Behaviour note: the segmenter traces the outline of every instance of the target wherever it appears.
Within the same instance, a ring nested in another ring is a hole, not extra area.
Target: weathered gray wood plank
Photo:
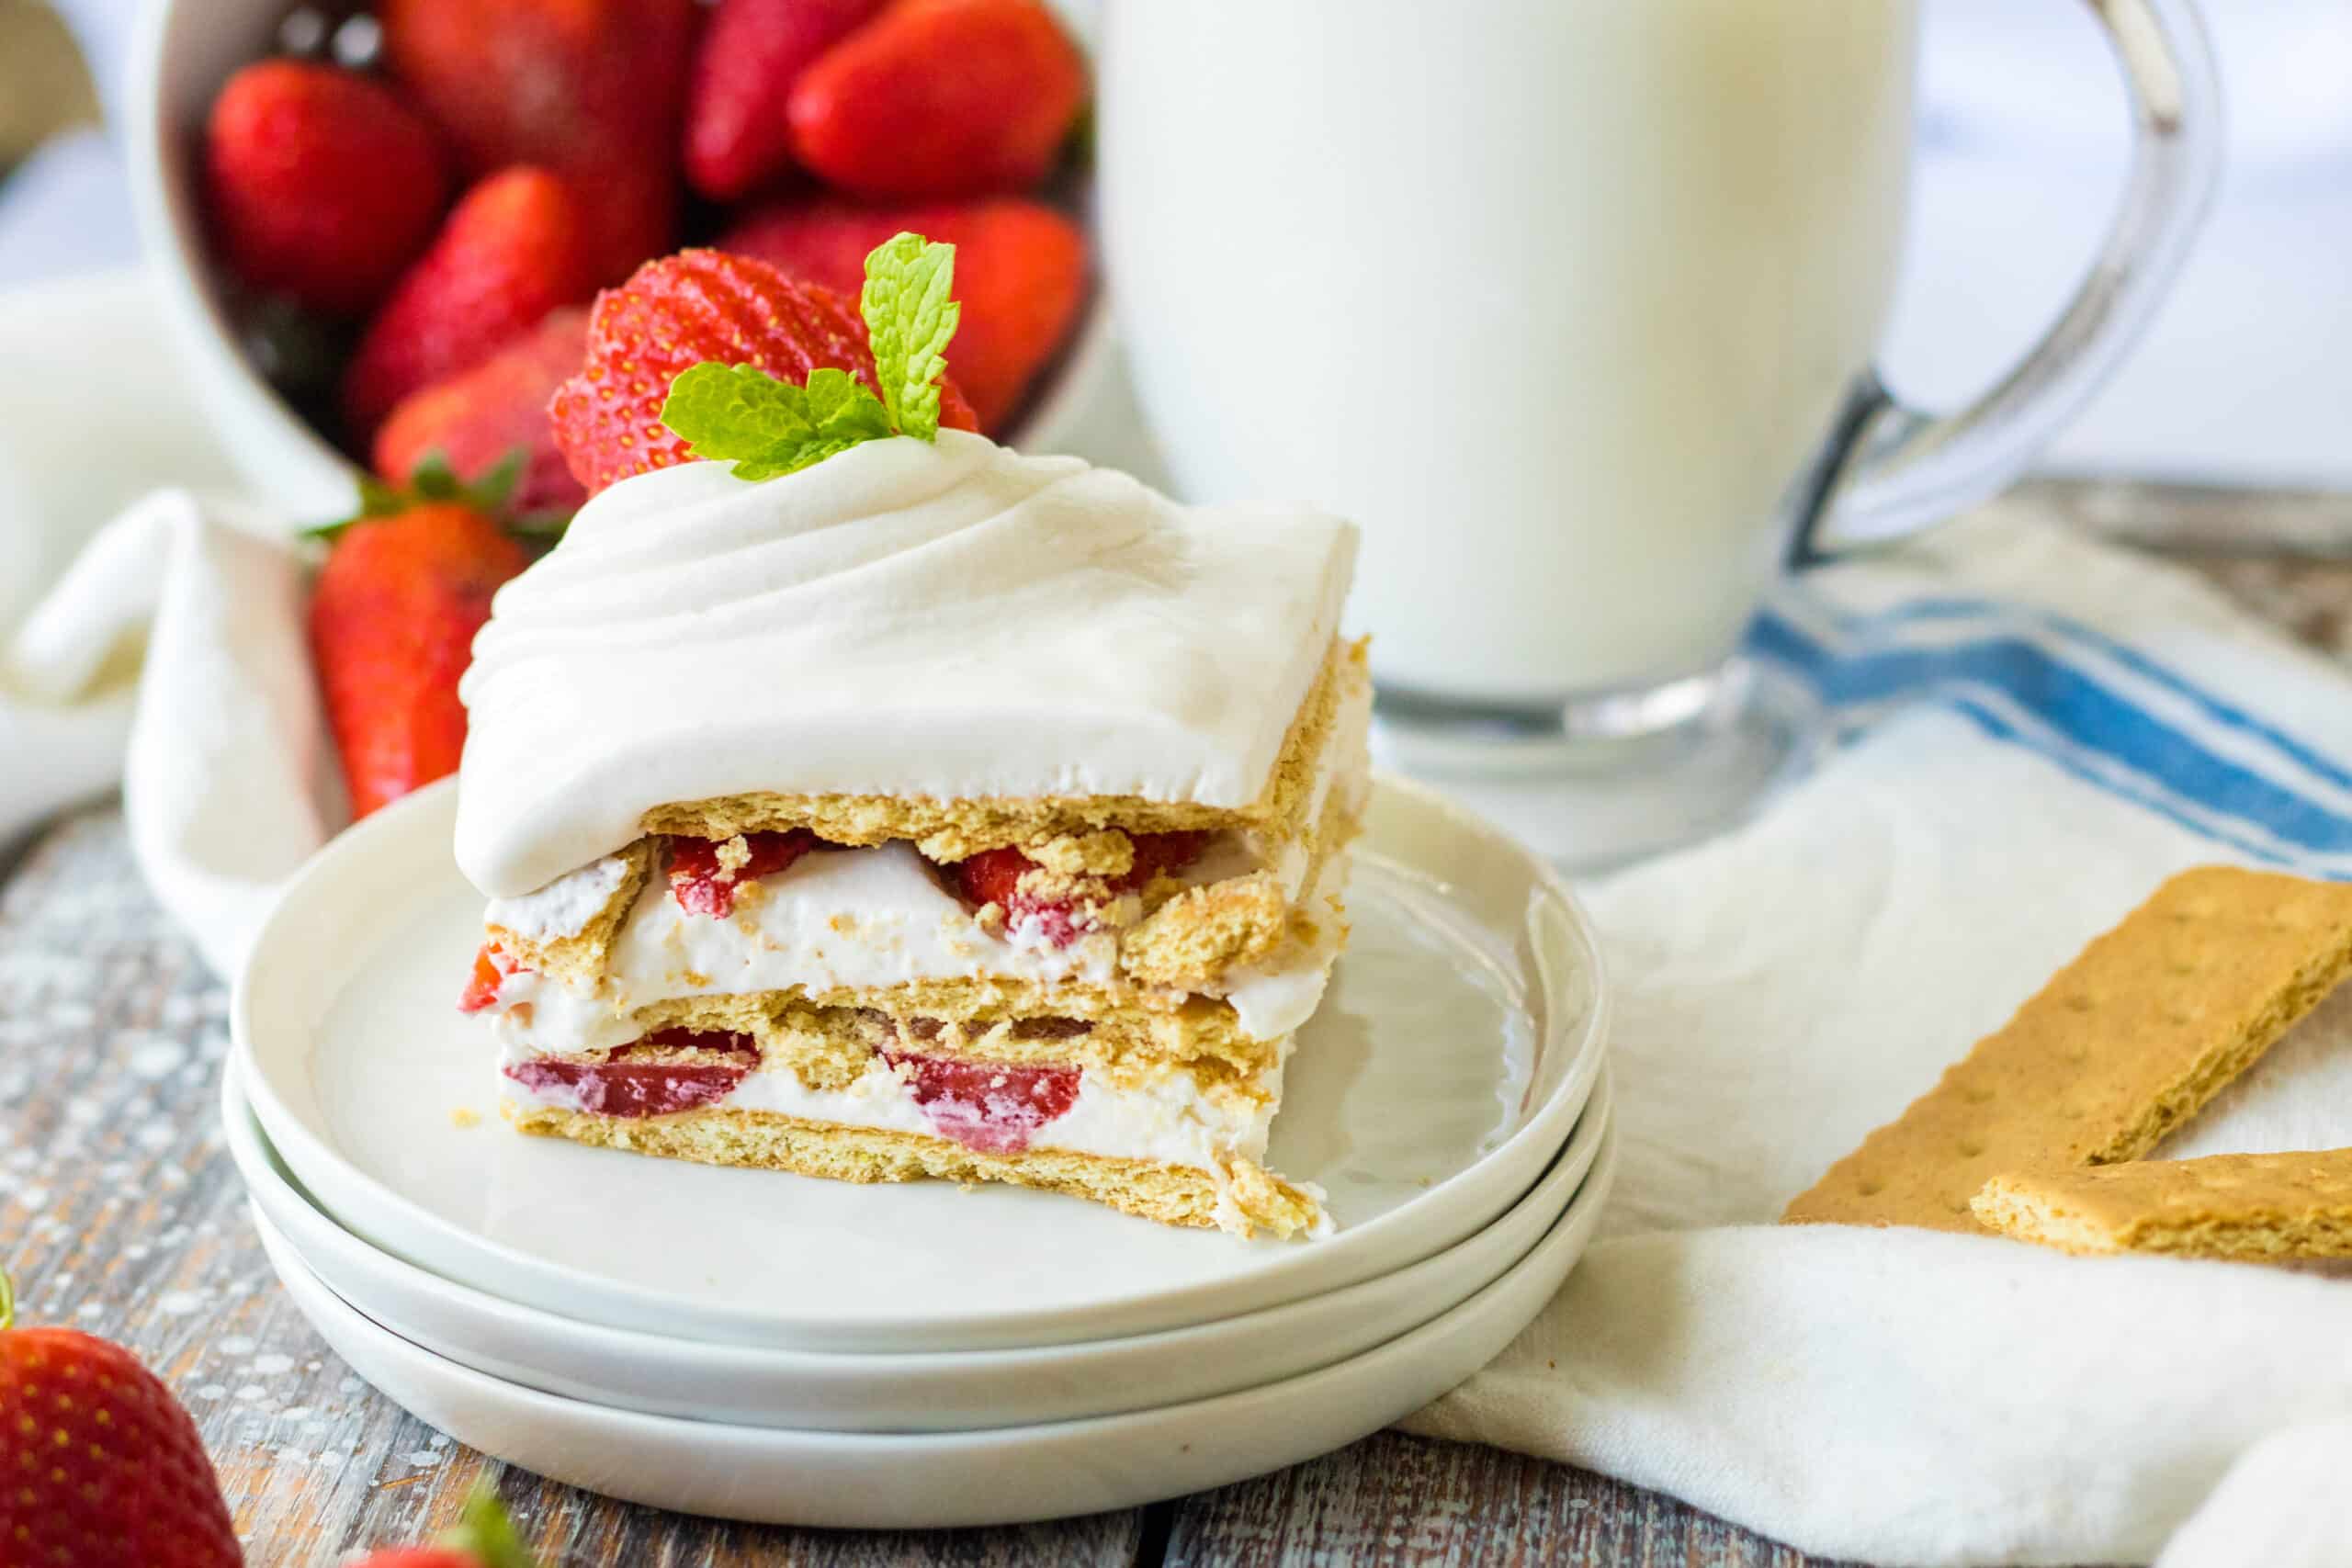
[[[1230,1563],[1241,1568],[1333,1564],[1543,1565],[1546,1568],[1598,1568],[1604,1564],[1685,1565],[1689,1568],[1808,1568],[1822,1562],[1670,1500],[1580,1470],[1487,1448],[1384,1434],[1322,1460],[1187,1500],[1177,1509],[1165,1560],[1170,1568]]]

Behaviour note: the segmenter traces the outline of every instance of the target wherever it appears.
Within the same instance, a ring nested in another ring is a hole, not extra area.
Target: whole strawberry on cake
[[[1066,457],[1023,457],[977,434],[952,380],[953,248],[901,233],[872,253],[857,304],[746,258],[693,251],[650,265],[595,305],[586,365],[550,405],[568,464],[592,493],[560,546],[499,592],[462,689],[471,722],[461,771],[457,856],[491,904],[466,1008],[485,1015],[500,1048],[508,1117],[521,1130],[647,1154],[864,1182],[933,1178],[1051,1188],[1163,1223],[1298,1236],[1328,1228],[1317,1192],[1262,1163],[1295,1034],[1318,1005],[1347,932],[1340,895],[1368,790],[1363,648],[1338,635],[1356,542],[1351,525],[1299,507],[1182,507],[1126,476]]]

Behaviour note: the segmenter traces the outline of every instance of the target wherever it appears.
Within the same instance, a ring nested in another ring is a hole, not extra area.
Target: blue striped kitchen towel
[[[1547,1314],[1497,1363],[1411,1423],[1415,1429],[1552,1455],[1664,1489],[1807,1550],[1888,1563],[2148,1562],[2247,1450],[2265,1443],[2213,1506],[2276,1523],[2347,1508],[2346,1489],[2279,1482],[2319,1460],[2352,1471],[2352,1281],[2226,1264],[2077,1259],[1989,1236],[1772,1225],[1786,1201],[1906,1104],[2080,949],[2177,869],[2224,860],[2334,878],[2352,875],[2352,673],[2267,631],[2187,573],[2074,536],[2010,506],[1975,515],[1895,556],[1821,570],[1793,587],[1758,628],[1754,651],[1817,686],[1839,729],[1816,770],[1736,831],[1587,886],[1620,997],[1614,1057],[1623,1160],[1601,1236]],[[2327,1003],[2159,1155],[2352,1145],[2352,994]],[[2198,1562],[2317,1562],[2226,1520],[2192,1529]],[[2338,1514],[2313,1539],[2352,1540],[2352,1514]]]

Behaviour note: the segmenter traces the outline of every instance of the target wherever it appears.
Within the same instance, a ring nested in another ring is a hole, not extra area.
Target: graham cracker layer
[[[1118,946],[1119,979],[1082,999],[1080,986],[975,981],[918,982],[902,998],[843,992],[796,993],[822,1005],[869,1005],[955,1016],[1011,1002],[1007,984],[1023,994],[1019,1005],[1031,1011],[1095,1014],[1120,1008],[1170,1005],[1182,994],[1220,995],[1226,971],[1262,964],[1295,933],[1299,917],[1337,918],[1336,911],[1295,907],[1283,877],[1271,869],[1250,871],[1196,887],[1169,876],[1155,877],[1140,893],[1112,896],[1099,877],[1122,875],[1133,861],[1133,847],[1125,826],[1067,833],[1022,846],[1037,865],[1023,876],[1024,893],[1034,879],[1041,896],[1094,912]],[[1243,827],[1237,842],[1260,865],[1304,863],[1301,899],[1359,834],[1358,801],[1352,785],[1314,788],[1320,752],[1343,733],[1332,719],[1338,705],[1368,700],[1369,678],[1361,644],[1338,645],[1317,692],[1324,706],[1297,789],[1285,789],[1285,817],[1270,827]],[[622,926],[666,861],[660,839],[649,837],[620,852],[624,872],[594,917],[573,934],[550,939],[487,920],[488,939],[517,964],[583,992],[599,987]],[[1000,931],[1002,909],[992,903],[973,911],[978,933]],[[764,888],[754,881],[737,893],[738,908],[755,908]],[[1340,779],[1354,776],[1347,758],[1336,759]]]
[[[546,940],[533,939],[492,920],[485,920],[486,937],[511,957],[530,969],[582,986],[593,985],[604,969],[607,954],[653,869],[657,841],[647,839],[637,840],[617,853],[626,864],[618,885],[604,905],[577,933]]]
[[[1078,1065],[1099,1074],[1124,1088],[1167,1070],[1187,1071],[1202,1083],[1243,1084],[1279,1064],[1284,1041],[1256,1041],[1239,1033],[1228,1007],[1197,1001],[1169,1014],[1114,1012],[1097,1017],[1007,1012],[944,1016],[852,1005],[819,1006],[788,992],[684,998],[653,1004],[630,1015],[642,1035],[674,1027],[752,1035],[769,1064],[792,1066],[811,1088],[837,1088],[855,1078],[877,1047],[943,1057],[1031,1065]]]
[[[1136,986],[1151,989],[1215,994],[1223,989],[1228,973],[1272,959],[1287,939],[1311,947],[1317,940],[1317,922],[1344,919],[1344,908],[1335,895],[1325,908],[1311,908],[1311,897],[1333,861],[1346,853],[1361,831],[1360,820],[1335,804],[1328,807],[1317,823],[1299,903],[1293,906],[1274,873],[1263,871],[1186,889],[1156,907],[1139,924],[1121,935],[1118,956],[1121,972]]]
[[[2352,972],[2352,886],[2228,867],[2203,867],[2175,875],[2120,925],[2098,939],[1894,1122],[1877,1130],[1788,1207],[1783,1221],[1905,1225],[1981,1233],[1972,1201],[1989,1179],[2011,1170],[2100,1165],[2137,1158],[2195,1112]]]
[[[1985,1226],[2010,1236],[2078,1254],[2131,1252],[2246,1260],[2352,1257],[2352,1149],[2301,1153],[2218,1156],[2184,1161],[2151,1161],[2004,1173],[1989,1180],[1973,1201],[1973,1213]]]
[[[1285,1239],[1309,1234],[1322,1219],[1314,1197],[1242,1158],[1220,1172],[1057,1150],[990,1155],[944,1139],[911,1133],[813,1122],[778,1112],[711,1108],[656,1118],[613,1118],[548,1108],[525,1108],[507,1101],[502,1110],[519,1130],[594,1145],[715,1165],[756,1167],[855,1183],[936,1179],[964,1182],[997,1181],[1067,1193],[1166,1224],[1226,1229],[1245,1237],[1260,1227]]]
[[[852,795],[809,795],[755,792],[659,807],[640,818],[644,832],[722,840],[744,833],[806,828],[835,844],[871,845],[896,840],[911,840],[927,857],[950,863],[994,848],[1028,845],[1115,827],[1134,833],[1235,829],[1302,833],[1316,767],[1329,739],[1341,696],[1352,676],[1367,679],[1366,643],[1336,639],[1286,734],[1284,743],[1257,800],[1238,809],[1119,795],[955,799]]]

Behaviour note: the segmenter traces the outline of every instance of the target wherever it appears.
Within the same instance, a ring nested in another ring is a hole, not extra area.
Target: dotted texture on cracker
[[[1983,1233],[1971,1201],[1988,1179],[2006,1171],[2103,1164],[2137,1158],[2185,1121],[2263,1053],[2352,970],[2352,886],[2230,867],[2202,867],[2173,876],[2120,925],[2100,936],[1893,1123],[1879,1129],[1787,1207],[1783,1222],[1910,1225]]]

